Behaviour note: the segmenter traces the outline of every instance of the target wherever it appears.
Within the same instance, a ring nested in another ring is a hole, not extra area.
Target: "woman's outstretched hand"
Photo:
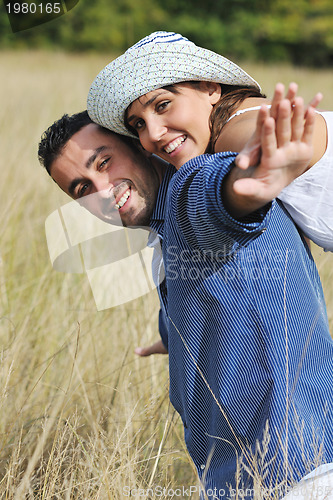
[[[230,175],[229,183],[233,184],[233,193],[228,187],[228,210],[234,217],[239,218],[243,217],[263,206],[278,196],[280,192],[296,178],[306,171],[311,161],[313,154],[313,138],[315,118],[315,109],[322,97],[318,93],[306,108],[303,99],[296,96],[297,86],[291,84],[285,98],[283,97],[284,89],[283,84],[277,84],[271,108],[265,105],[259,110],[255,133],[244,147],[235,160],[236,167]]]
[[[296,83],[291,83],[284,98],[284,85],[281,83],[277,83],[274,94],[268,114],[275,120],[277,131],[277,138],[281,139],[284,134],[289,134],[288,126],[291,126],[296,133],[295,126],[302,128],[303,125],[300,119],[301,117],[306,121],[308,117],[308,112],[311,115],[322,99],[322,93],[317,93],[305,110],[303,100],[297,96],[298,87]],[[258,165],[260,161],[261,152],[262,128],[264,121],[267,116],[267,110],[264,105],[265,113],[261,110],[258,115],[256,131],[240,153],[236,159],[236,164],[239,168],[244,169]],[[283,109],[287,105],[286,100],[290,103],[292,115],[292,120],[290,123],[289,118],[279,112],[281,104]],[[303,106],[303,111],[300,111],[299,105]],[[298,110],[300,114],[295,113]],[[286,124],[288,128],[284,128]]]

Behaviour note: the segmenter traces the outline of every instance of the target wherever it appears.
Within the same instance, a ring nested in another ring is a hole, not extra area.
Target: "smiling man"
[[[117,223],[119,213],[123,226],[149,226],[161,182],[168,169],[173,172],[173,168],[159,159],[145,154],[134,144],[132,140],[115,134],[92,122],[85,111],[71,117],[65,116],[53,124],[42,139],[39,148],[39,157],[48,172],[63,191],[67,193],[71,198],[78,200],[98,192],[98,197],[89,197],[94,200],[94,206],[90,204],[88,197],[84,205],[96,215],[107,222]]]
[[[96,194],[98,202],[90,206],[91,212],[112,223],[114,211],[127,225],[148,224],[162,239],[166,278],[159,290],[166,327],[170,372],[170,399],[183,420],[187,447],[209,498],[224,498],[229,487],[253,488],[253,478],[263,481],[261,489],[276,485],[282,476],[287,486],[301,477],[320,460],[333,461],[332,394],[328,383],[333,369],[333,343],[330,336],[323,294],[317,270],[307,247],[290,217],[279,203],[267,204],[246,218],[236,219],[230,211],[236,203],[230,184],[234,179],[236,153],[205,154],[188,162],[176,173],[166,164],[134,150],[130,143],[92,124],[84,112],[78,118],[64,117],[48,129],[40,144],[39,157],[51,176],[66,193],[80,201]],[[292,127],[280,137],[281,147],[275,140],[274,120],[269,118],[258,124],[262,149],[260,165],[254,169],[255,175],[270,165],[307,165],[311,156],[311,132],[295,139]],[[265,477],[257,477],[257,450],[263,440],[267,447]],[[293,150],[293,161],[288,163],[288,146]],[[323,455],[319,457],[314,442],[321,446]],[[302,112],[299,125],[304,126]],[[291,108],[289,104],[289,123],[291,119]],[[255,180],[261,184],[260,174]]]
[[[166,302],[166,290],[158,257],[160,244],[154,245],[154,236],[158,235],[158,242],[162,241],[165,212],[165,202],[168,185],[175,169],[160,159],[144,152],[137,146],[133,140],[109,131],[91,121],[86,111],[71,116],[65,115],[50,126],[41,137],[38,153],[40,162],[62,190],[103,221],[111,224],[132,227],[149,227],[152,232],[151,244],[154,248],[156,257],[153,262],[153,273],[158,289],[161,306],[159,317],[159,329],[162,340],[148,347],[136,349],[137,354],[143,356],[155,353],[167,353],[167,338],[165,314]]]

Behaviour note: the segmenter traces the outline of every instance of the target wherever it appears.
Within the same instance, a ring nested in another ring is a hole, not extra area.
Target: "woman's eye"
[[[144,124],[144,121],[141,119],[137,120],[134,124],[134,128],[135,130],[139,130],[143,128]]]
[[[164,111],[168,105],[169,105],[170,101],[164,101],[160,103],[156,106],[157,111]]]

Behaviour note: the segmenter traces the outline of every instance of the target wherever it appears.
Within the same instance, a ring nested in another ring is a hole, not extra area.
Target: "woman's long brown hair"
[[[225,85],[221,84],[222,94],[218,102],[214,106],[210,118],[211,135],[209,144],[207,145],[206,153],[214,153],[215,145],[223,127],[231,116],[245,99],[252,97],[265,98],[266,96],[259,91],[256,87],[244,87],[229,85]]]

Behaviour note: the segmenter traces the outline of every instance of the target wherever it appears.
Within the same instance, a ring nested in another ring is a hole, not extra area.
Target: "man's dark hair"
[[[51,175],[50,171],[52,163],[60,156],[65,146],[74,134],[87,125],[93,123],[86,110],[70,116],[66,114],[56,121],[42,134],[38,149],[38,157],[41,164],[47,171]]]
[[[73,135],[78,132],[87,125],[94,123],[90,118],[86,110],[70,116],[66,114],[56,121],[42,134],[38,149],[38,157],[41,164],[51,176],[51,168],[52,164],[62,153],[64,148]],[[99,126],[102,131],[107,134],[114,134],[118,137],[130,147],[137,150],[138,142],[128,137],[119,135],[109,130]]]

